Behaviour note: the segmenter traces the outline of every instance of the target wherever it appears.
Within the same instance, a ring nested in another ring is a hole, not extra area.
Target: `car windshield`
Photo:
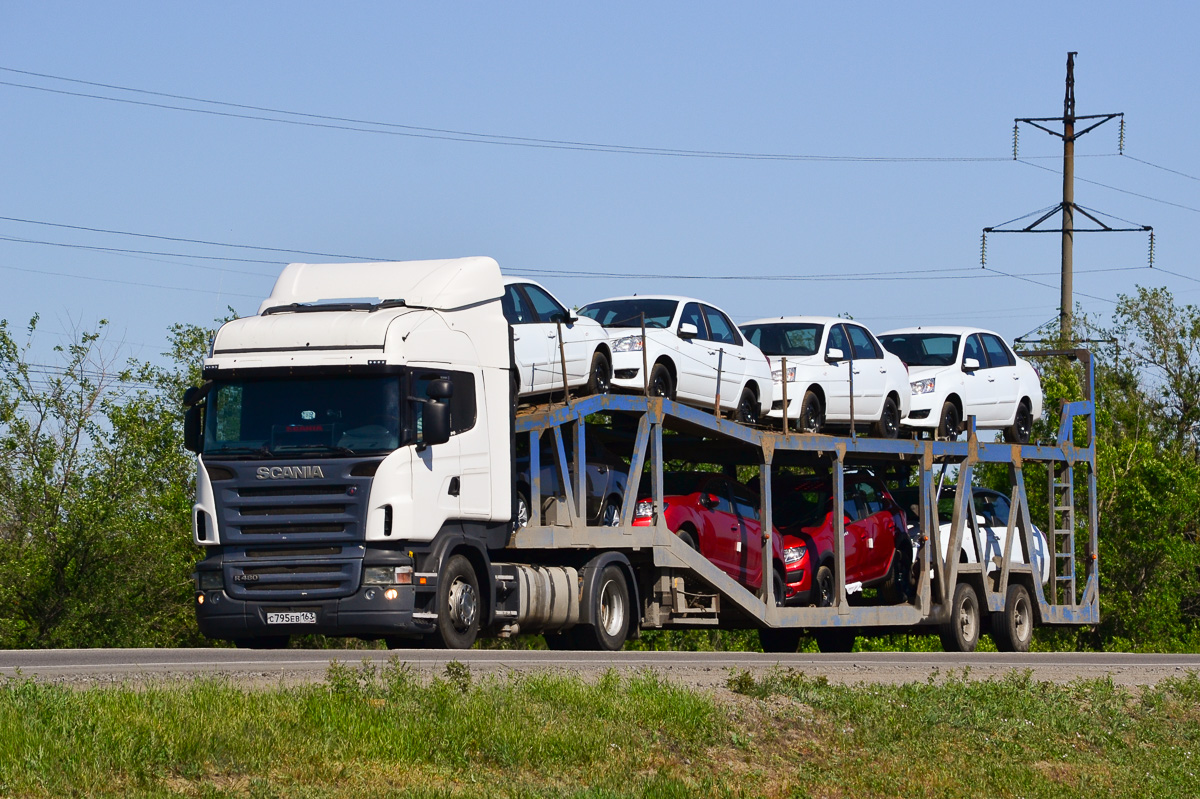
[[[765,324],[746,325],[741,328],[748,339],[767,355],[780,356],[811,356],[818,353],[824,325],[812,323],[773,323]]]
[[[897,356],[908,366],[948,366],[956,363],[960,338],[958,334],[934,333],[888,334],[879,338],[885,348]]]
[[[401,443],[401,376],[384,376],[263,379],[219,382],[209,395],[206,415],[204,453],[209,456],[262,457],[353,455],[391,452]]]
[[[628,299],[604,301],[585,305],[579,311],[579,315],[593,319],[606,328],[640,327],[643,313],[645,316],[645,327],[650,328],[666,328],[670,326],[675,314],[678,304],[677,300],[632,298]]]

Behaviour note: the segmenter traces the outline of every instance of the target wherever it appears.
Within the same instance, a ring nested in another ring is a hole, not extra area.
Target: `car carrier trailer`
[[[258,315],[218,335],[204,371],[205,385],[188,393],[188,441],[199,454],[193,536],[208,554],[197,564],[195,606],[202,633],[250,646],[280,646],[292,635],[314,633],[383,639],[391,646],[471,647],[479,635],[543,634],[553,647],[614,650],[646,628],[757,628],[765,649],[793,652],[806,632],[826,651],[848,650],[857,635],[928,631],[939,633],[946,647],[969,652],[989,624],[1000,649],[1027,650],[1034,625],[1085,625],[1099,622],[1095,427],[1090,354],[1083,350],[1042,354],[1079,359],[1086,371],[1087,397],[1064,404],[1055,445],[981,443],[970,419],[965,442],[799,434],[742,424],[662,397],[632,395],[558,396],[553,403],[519,407],[502,347],[511,333],[499,312],[499,270],[490,258],[401,264],[289,266]],[[916,560],[906,600],[891,604],[846,587],[843,514],[834,513],[833,602],[826,607],[780,605],[776,592],[771,490],[761,490],[762,540],[743,542],[762,551],[762,589],[752,592],[683,542],[663,523],[663,470],[675,463],[757,472],[760,487],[772,486],[772,471],[805,470],[830,475],[834,508],[842,508],[844,470],[863,465],[918,489]],[[266,391],[278,407],[307,392],[359,390],[381,392],[400,430],[376,449],[347,446],[370,435],[316,420],[318,402],[300,403],[302,417],[268,425],[271,441],[260,446],[217,447],[231,413],[269,412],[270,402],[251,409],[251,397]],[[630,468],[617,525],[588,524],[586,475],[588,427],[622,446]],[[989,560],[971,496],[972,471],[982,463],[1007,466],[1012,510],[1002,556]],[[1050,517],[1042,520],[1052,566],[1046,586],[1033,559],[1033,518],[1026,489],[1034,479],[1044,480]],[[518,446],[528,443],[529,523],[517,528],[511,521],[516,503],[514,464]],[[939,541],[938,494],[947,468],[958,471],[948,546]],[[649,480],[650,524],[634,524],[641,478]],[[548,450],[561,492],[542,496],[543,453]],[[377,297],[366,303],[326,302],[343,296]],[[960,562],[963,542],[976,551],[975,563]],[[1027,557],[1013,556],[1017,539]]]

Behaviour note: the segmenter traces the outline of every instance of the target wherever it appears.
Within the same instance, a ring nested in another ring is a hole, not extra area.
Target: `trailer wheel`
[[[574,631],[579,648],[601,651],[618,651],[624,646],[629,627],[631,606],[629,590],[623,570],[615,564],[609,564],[601,573],[597,589],[591,597],[591,616],[594,624],[575,627]]]
[[[974,651],[978,642],[981,626],[980,607],[975,589],[969,583],[960,583],[956,586],[953,596],[949,620],[940,626],[939,633],[945,651],[968,653]]]
[[[795,653],[798,649],[801,636],[801,631],[797,629],[783,628],[759,628],[758,635],[760,645],[765,653]]]
[[[1007,590],[1004,610],[991,614],[991,628],[993,638],[999,651],[1024,653],[1029,651],[1033,633],[1034,624],[1031,599],[1026,588],[1019,584],[1011,584]]]
[[[474,644],[480,628],[481,600],[477,576],[469,560],[461,555],[453,555],[448,560],[439,578],[437,604],[437,623],[433,641],[441,648],[452,649],[468,649]]]
[[[824,563],[818,569],[814,577],[813,596],[818,607],[831,607],[834,603],[834,575],[832,569]]]
[[[944,440],[956,440],[961,430],[961,415],[957,406],[947,399],[941,410],[940,419],[936,432],[938,438]]]
[[[825,653],[848,653],[852,651],[857,637],[857,632],[854,628],[836,627],[838,628],[817,629],[812,631],[815,641],[820,652]]]
[[[890,395],[885,398],[880,418],[873,426],[873,432],[876,437],[888,439],[897,439],[900,429],[900,412],[895,400]]]
[[[660,397],[671,400],[675,398],[674,384],[668,368],[663,363],[656,363],[651,370],[648,381],[649,395],[653,397]]]
[[[805,392],[796,425],[799,433],[819,433],[824,423],[824,413],[820,397],[814,392],[810,390]]]
[[[1033,421],[1030,407],[1026,401],[1022,400],[1017,409],[1013,425],[1005,429],[1004,433],[1006,441],[1010,443],[1027,444],[1030,439]]]
[[[612,368],[608,358],[603,351],[597,350],[594,354],[592,360],[589,380],[586,387],[588,394],[595,395],[608,394],[611,388]]]
[[[735,418],[739,423],[747,425],[757,425],[759,418],[759,413],[760,409],[758,400],[751,388],[745,387],[742,392],[737,406],[735,412]]]

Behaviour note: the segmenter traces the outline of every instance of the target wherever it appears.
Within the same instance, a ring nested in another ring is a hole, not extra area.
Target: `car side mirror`
[[[188,451],[199,454],[201,450],[202,424],[202,411],[200,406],[193,404],[186,409],[184,421],[184,445]]]
[[[689,340],[698,337],[699,333],[697,326],[692,323],[685,322],[680,324],[678,334],[681,339]]]
[[[963,362],[963,369],[965,372],[969,372],[977,370],[981,368],[981,365],[978,359],[974,358],[965,358]]]
[[[717,506],[717,500],[711,493],[702,493],[700,497],[700,504],[707,509],[711,510]]]
[[[834,348],[832,347],[827,350],[825,358],[828,363],[835,363],[844,360],[844,352],[839,348]]]

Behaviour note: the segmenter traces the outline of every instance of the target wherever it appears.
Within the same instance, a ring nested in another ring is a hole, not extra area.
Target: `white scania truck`
[[[822,649],[845,649],[866,630],[925,629],[967,652],[989,623],[1004,648],[1027,648],[1034,624],[1087,624],[1099,620],[1094,489],[1095,447],[1074,444],[1071,421],[1085,418],[1093,435],[1091,400],[1067,405],[1059,446],[989,444],[977,441],[972,428],[962,443],[787,434],[745,425],[659,397],[600,395],[518,410],[511,330],[502,309],[503,279],[494,259],[473,257],[450,260],[346,264],[292,264],[285,268],[257,315],[228,322],[216,333],[201,385],[186,392],[185,439],[197,456],[194,541],[205,553],[195,569],[195,611],[203,634],[249,646],[275,647],[305,632],[385,640],[393,648],[420,644],[467,648],[480,636],[543,632],[551,647],[617,649],[644,627],[758,627],[765,649],[794,651],[804,630],[813,633]],[[846,465],[890,469],[919,486],[918,559],[909,593],[901,602],[846,593],[843,519],[835,513],[834,592],[828,607],[780,606],[770,491],[754,512],[764,533],[737,546],[762,558],[762,580],[755,590],[720,570],[667,529],[662,512],[664,463],[682,461],[726,470],[757,466],[760,485],[771,486],[771,468],[823,471],[833,477],[833,507],[843,507],[842,474]],[[969,489],[972,466],[982,462],[1010,464],[1013,509],[1008,537],[1033,550],[1024,476],[1028,468],[1042,468],[1057,501],[1046,529],[1056,569],[1047,589],[1018,555],[992,568],[940,558],[971,540],[984,552]],[[617,520],[589,524],[588,493],[596,471],[585,450],[594,429],[629,466]],[[960,483],[949,533],[939,527],[934,470],[957,465]],[[519,470],[530,516],[527,526],[513,525]],[[556,476],[543,498],[543,457]]]

